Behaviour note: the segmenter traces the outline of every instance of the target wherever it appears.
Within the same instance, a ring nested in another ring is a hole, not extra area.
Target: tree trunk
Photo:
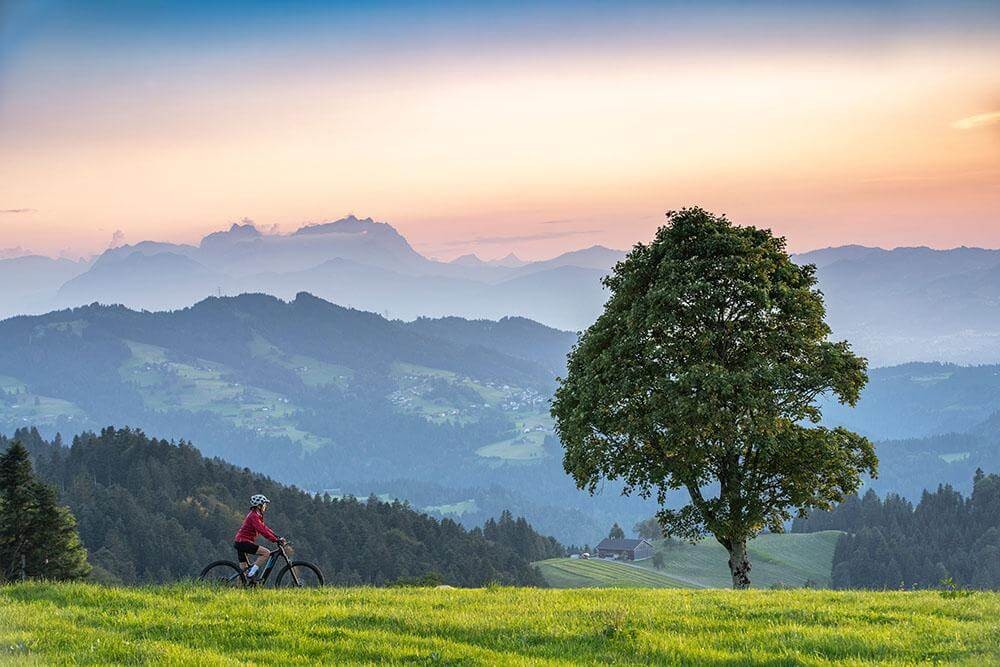
[[[750,587],[750,579],[749,574],[751,569],[751,565],[746,546],[746,539],[732,541],[729,551],[729,565],[732,577],[734,589],[746,589]]]

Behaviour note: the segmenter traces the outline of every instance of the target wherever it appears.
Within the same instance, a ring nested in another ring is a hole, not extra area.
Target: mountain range
[[[0,317],[39,313],[98,302],[151,310],[181,309],[209,296],[260,292],[288,300],[304,291],[330,301],[400,319],[452,316],[497,319],[507,316],[521,316],[558,329],[580,331],[598,316],[607,295],[599,281],[625,253],[597,245],[542,261],[525,262],[513,255],[489,262],[468,254],[446,263],[421,256],[391,224],[350,216],[333,222],[305,226],[289,234],[265,234],[249,223],[234,224],[227,230],[209,234],[196,245],[145,241],[108,250],[90,262],[74,262],[34,256],[0,260]],[[975,248],[936,250],[921,247],[888,249],[844,245],[795,255],[795,261],[815,264],[835,337],[848,339],[875,367],[917,361],[988,363],[1000,360],[1000,251]]]

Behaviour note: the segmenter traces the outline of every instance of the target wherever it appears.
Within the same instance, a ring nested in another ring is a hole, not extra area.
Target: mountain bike
[[[305,588],[320,587],[324,585],[323,575],[318,567],[312,563],[306,561],[290,560],[289,543],[279,544],[276,549],[271,550],[266,563],[252,583],[247,579],[247,572],[255,559],[250,559],[250,563],[243,567],[232,561],[220,560],[213,562],[204,568],[199,575],[199,581],[210,586],[240,588],[250,586],[264,586],[275,567],[283,560],[285,564],[279,571],[275,580],[274,587],[294,587]]]

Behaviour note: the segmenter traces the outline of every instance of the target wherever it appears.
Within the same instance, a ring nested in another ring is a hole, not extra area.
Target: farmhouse
[[[652,557],[653,553],[653,547],[651,543],[644,539],[616,539],[604,538],[597,546],[597,557],[615,557],[626,560],[641,560]]]

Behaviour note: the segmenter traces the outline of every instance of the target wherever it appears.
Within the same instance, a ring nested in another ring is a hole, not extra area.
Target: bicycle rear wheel
[[[242,570],[234,563],[230,561],[215,561],[204,568],[199,577],[199,582],[205,585],[215,587],[224,588],[228,587],[239,588],[246,586],[246,580]]]
[[[288,587],[311,588],[323,587],[324,583],[323,576],[318,567],[311,563],[303,561],[293,561],[279,572],[275,585],[277,587]]]

